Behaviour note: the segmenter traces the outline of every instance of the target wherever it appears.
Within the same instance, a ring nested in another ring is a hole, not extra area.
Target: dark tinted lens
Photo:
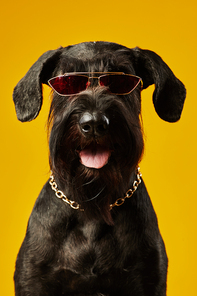
[[[50,79],[49,82],[56,92],[57,91],[59,94],[64,95],[69,95],[76,94],[86,89],[86,86],[88,82],[88,77],[79,75],[72,75],[68,76],[61,76]]]
[[[140,78],[134,76],[124,75],[105,75],[100,77],[100,85],[105,86],[107,86],[112,93],[117,94],[126,94],[130,92],[137,86],[140,81]]]

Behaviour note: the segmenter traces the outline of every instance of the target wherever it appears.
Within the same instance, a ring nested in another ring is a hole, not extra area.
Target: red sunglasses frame
[[[102,80],[103,77],[116,75],[116,76],[120,75],[119,76],[133,77],[139,80],[137,82],[134,86],[130,91],[126,92],[119,92],[121,93],[112,92],[109,88],[109,92],[116,95],[125,95],[130,94],[141,82],[141,91],[143,87],[143,82],[141,78],[137,76],[130,74],[126,74],[123,72],[69,72],[71,73],[66,73],[62,75],[59,75],[48,80],[48,83],[51,88],[59,95],[64,96],[72,96],[77,94],[87,89],[91,84],[90,80],[93,79],[98,79],[98,83],[100,86],[104,86],[109,87],[109,85],[102,84],[101,80]],[[85,88],[84,88],[79,91],[69,94],[64,94],[57,91],[52,83],[53,80],[63,77],[69,77],[71,76],[77,76],[87,77],[87,82]],[[98,77],[93,75],[99,75]]]

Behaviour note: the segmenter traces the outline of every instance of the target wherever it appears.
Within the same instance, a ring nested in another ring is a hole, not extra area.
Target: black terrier
[[[156,53],[138,48],[130,49],[118,44],[106,42],[87,42],[45,52],[15,87],[13,95],[18,119],[24,122],[36,118],[42,106],[42,83],[49,85],[53,89],[52,100],[48,120],[51,178],[44,186],[36,202],[28,223],[26,235],[17,258],[15,276],[14,275],[16,296],[58,296],[62,295],[73,296],[162,296],[166,295],[167,257],[164,244],[158,228],[157,218],[139,170],[138,165],[142,157],[144,145],[141,118],[141,90],[155,83],[153,102],[157,113],[163,120],[174,122],[180,119],[186,93],[184,86]]]

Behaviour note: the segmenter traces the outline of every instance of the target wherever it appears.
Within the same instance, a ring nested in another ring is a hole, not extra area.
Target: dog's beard
[[[109,132],[101,138],[86,138],[81,132],[78,125],[78,109],[62,118],[54,116],[50,139],[50,166],[60,187],[70,200],[77,201],[84,210],[84,214],[89,219],[101,219],[101,216],[107,224],[113,225],[112,212],[109,205],[119,198],[124,196],[130,185],[135,173],[135,169],[142,155],[143,147],[143,141],[140,124],[137,115],[132,117],[131,112],[124,108],[122,104],[118,104],[113,110],[113,118],[118,118],[118,120],[110,118],[111,128]]]
[[[55,165],[52,169],[63,191],[67,194],[68,198],[79,203],[84,210],[84,214],[90,219],[100,219],[101,216],[109,224],[113,224],[110,208],[110,204],[114,202],[118,197],[123,197],[123,195],[128,189],[132,169],[127,167],[125,159],[119,160],[115,155],[116,151],[111,151],[105,160],[97,160],[106,157],[98,155],[88,156],[97,159],[89,162],[96,162],[96,167],[99,161],[99,167],[103,161],[102,167],[98,168],[86,166],[81,158],[82,151],[91,148],[85,148],[82,150],[73,149],[65,139],[66,143],[61,151],[62,155],[56,160]],[[102,150],[110,151],[110,148],[98,148]],[[100,143],[98,147],[103,147]],[[89,145],[98,145],[93,143]],[[101,152],[95,154],[103,154]],[[104,152],[104,154],[108,154],[108,152]]]
[[[136,163],[129,164],[128,156],[124,148],[124,155],[121,151],[118,156],[117,150],[122,149],[119,147],[112,150],[106,164],[105,164],[99,169],[85,166],[82,162],[79,151],[75,150],[69,145],[64,146],[55,162],[55,166],[52,166],[52,170],[54,171],[55,177],[68,198],[79,203],[84,210],[84,215],[86,215],[88,219],[98,219],[103,218],[107,224],[112,225],[113,223],[110,208],[110,204],[120,197],[124,197],[125,192],[128,190],[131,182],[132,172],[135,172]]]
[[[81,165],[77,168],[76,176],[72,181],[75,187],[71,186],[75,199],[84,209],[85,215],[90,219],[100,219],[102,216],[108,224],[113,224],[110,209],[110,204],[119,196],[124,192],[123,186],[124,187],[122,175],[119,169],[112,165],[107,165],[101,169],[91,169]]]

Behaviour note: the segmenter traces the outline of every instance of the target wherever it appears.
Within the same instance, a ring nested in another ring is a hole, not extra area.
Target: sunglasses
[[[109,92],[113,94],[120,95],[125,95],[131,93],[141,82],[141,89],[143,85],[142,79],[140,77],[129,74],[127,74],[120,72],[75,72],[69,73],[48,79],[48,83],[56,93],[62,96],[68,96],[75,95],[87,89],[91,85],[91,81],[97,79],[100,86],[107,87]],[[98,77],[94,75],[99,75]]]

